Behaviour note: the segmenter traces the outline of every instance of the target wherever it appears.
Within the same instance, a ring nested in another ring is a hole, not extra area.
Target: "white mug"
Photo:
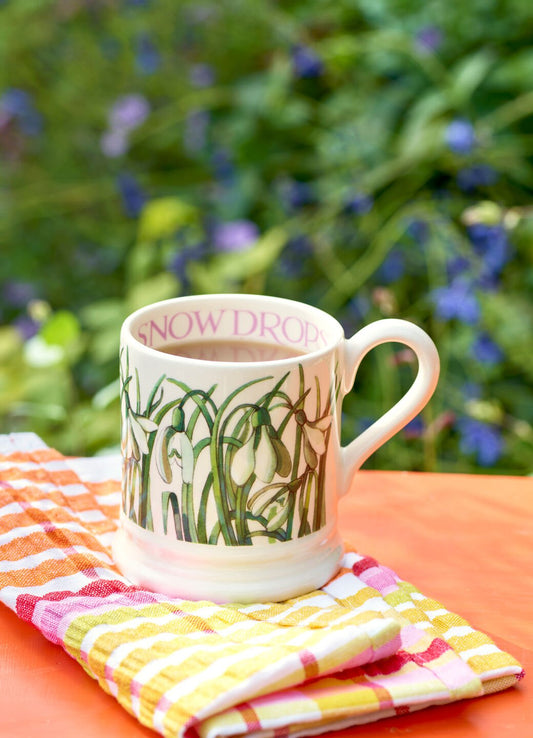
[[[352,488],[355,472],[374,451],[410,421],[430,399],[438,380],[439,360],[435,345],[425,332],[408,321],[389,319],[371,323],[346,340],[341,325],[326,312],[292,300],[256,295],[217,294],[170,299],[139,309],[125,320],[121,333],[121,375],[123,486],[122,509],[113,552],[120,570],[134,583],[170,596],[223,602],[259,602],[284,600],[320,587],[337,572],[344,548],[337,527],[337,501]],[[389,341],[401,342],[416,352],[419,368],[415,381],[403,398],[345,448],[339,443],[342,400],[352,388],[359,363],[372,347]]]

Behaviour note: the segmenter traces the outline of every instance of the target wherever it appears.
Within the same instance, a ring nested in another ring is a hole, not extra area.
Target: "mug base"
[[[325,528],[300,539],[268,545],[231,547],[179,541],[167,541],[160,536],[141,528],[123,516],[113,542],[113,554],[115,562],[124,576],[134,584],[167,596],[195,600],[205,600],[217,603],[237,602],[242,604],[281,601],[310,592],[324,585],[338,570],[344,550],[342,541],[335,528]]]

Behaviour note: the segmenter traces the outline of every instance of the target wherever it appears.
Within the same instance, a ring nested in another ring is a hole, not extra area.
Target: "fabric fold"
[[[110,550],[120,508],[119,462],[118,458],[68,459],[29,433],[0,437],[0,600],[70,654],[99,685],[145,725],[166,736],[214,738],[218,736],[304,736],[358,724],[464,698],[475,697],[513,685],[522,675],[521,666],[513,657],[499,649],[490,638],[372,558],[347,549],[339,573],[321,589],[283,603],[217,605],[166,597],[130,584],[115,568]]]

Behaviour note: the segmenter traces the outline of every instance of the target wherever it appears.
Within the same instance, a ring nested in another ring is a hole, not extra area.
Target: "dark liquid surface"
[[[159,350],[166,353],[187,358],[211,361],[232,362],[261,362],[292,358],[302,356],[305,352],[300,349],[289,346],[253,341],[238,340],[213,340],[209,341],[198,341],[192,342],[182,341],[160,347]]]

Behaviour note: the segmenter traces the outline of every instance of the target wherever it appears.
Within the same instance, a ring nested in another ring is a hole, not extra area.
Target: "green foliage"
[[[119,444],[118,335],[123,318],[142,304],[180,294],[237,291],[281,295],[312,303],[334,314],[350,333],[371,320],[393,316],[416,321],[434,337],[443,361],[440,387],[421,420],[384,446],[367,464],[384,468],[531,473],[533,454],[533,389],[530,351],[533,322],[533,176],[532,9],[530,0],[474,0],[467,4],[373,0],[196,3],[180,0],[68,2],[61,0],[8,0],[0,5],[0,233],[2,245],[0,359],[0,431],[33,430],[66,453],[96,453]],[[414,368],[409,354],[393,345],[378,348],[363,362],[353,393],[345,399],[343,433],[346,442],[400,397],[412,380]]]

